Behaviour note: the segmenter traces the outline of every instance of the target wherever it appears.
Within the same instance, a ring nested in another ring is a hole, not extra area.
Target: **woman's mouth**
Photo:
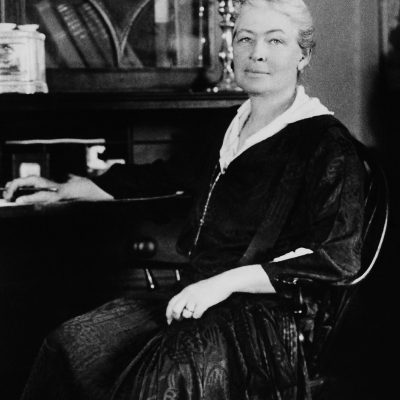
[[[254,69],[246,69],[245,72],[250,74],[265,75],[270,74],[266,71],[265,71]]]

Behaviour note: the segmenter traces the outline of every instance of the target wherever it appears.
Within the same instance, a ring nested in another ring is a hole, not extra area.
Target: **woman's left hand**
[[[167,324],[170,324],[173,319],[180,320],[183,318],[200,318],[207,309],[223,301],[231,295],[232,293],[227,284],[217,276],[215,276],[192,284],[186,287],[169,301],[166,311]]]

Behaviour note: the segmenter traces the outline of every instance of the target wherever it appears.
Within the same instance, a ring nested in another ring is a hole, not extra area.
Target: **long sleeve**
[[[114,165],[102,175],[93,179],[94,183],[117,199],[157,195],[171,194],[177,191],[184,191],[190,194],[194,195],[198,193],[200,180],[204,173],[205,169],[209,167],[210,149],[219,148],[214,145],[210,145],[210,140],[215,141],[221,138],[212,138],[204,141],[190,152],[183,152],[176,155],[167,160],[157,160],[149,164],[125,164]]]
[[[272,283],[278,278],[286,275],[316,278],[332,281],[338,281],[355,274],[360,267],[361,235],[363,220],[363,189],[365,173],[363,166],[357,154],[354,140],[343,133],[335,127],[334,132],[323,139],[309,163],[306,173],[304,196],[305,207],[301,211],[305,213],[306,224],[297,230],[297,239],[293,241],[296,248],[288,248],[284,251],[292,251],[299,247],[310,249],[314,253],[278,262],[267,262],[262,264]]]
[[[114,165],[102,175],[93,179],[94,183],[117,199],[144,196],[170,194],[180,190],[191,191],[195,182],[196,173],[189,165],[181,163],[180,160],[173,159],[168,161],[158,160],[150,164],[140,165],[133,164],[125,165]]]
[[[93,179],[94,183],[117,199],[144,196],[170,194],[180,190],[193,194],[197,194],[200,180],[204,175],[212,160],[216,158],[227,126],[236,110],[236,106],[221,112],[221,118],[210,122],[210,130],[204,133],[202,140],[186,149],[182,149],[167,160],[157,160],[153,163],[140,165],[136,164],[114,165],[102,175]]]

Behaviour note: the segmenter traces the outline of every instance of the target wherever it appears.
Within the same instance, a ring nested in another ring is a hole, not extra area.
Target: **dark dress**
[[[251,147],[235,159],[215,183],[218,172],[218,153],[223,137],[219,135],[208,152],[210,160],[202,170],[201,178],[180,169],[178,164],[158,162],[148,167],[116,166],[95,182],[116,197],[158,193],[179,189],[193,190],[198,196],[178,243],[178,250],[189,257],[190,267],[184,273],[185,282],[196,281],[242,265],[261,263],[279,294],[273,295],[237,293],[210,309],[198,320],[191,319],[166,325],[165,311],[168,300],[139,300],[131,298],[118,299],[91,312],[66,322],[45,339],[24,392],[23,399],[51,399],[218,400],[309,399],[306,369],[301,346],[298,341],[296,325],[281,296],[277,278],[287,274],[335,281],[354,275],[360,267],[360,260],[364,169],[357,153],[357,145],[344,126],[332,116],[321,116],[290,124],[279,133]],[[273,259],[300,247],[311,249],[314,253],[274,264]],[[203,214],[209,196],[204,225],[199,231],[199,221]],[[319,300],[311,298],[316,308]]]

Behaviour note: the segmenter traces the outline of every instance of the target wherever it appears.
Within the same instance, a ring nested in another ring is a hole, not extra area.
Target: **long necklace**
[[[195,249],[199,239],[201,231],[205,222],[205,217],[207,213],[209,205],[210,200],[215,187],[222,174],[221,170],[218,171],[218,173],[214,179],[213,178],[217,169],[220,166],[217,164],[212,175],[212,176],[207,197],[199,223],[196,235],[191,250],[189,251],[189,255],[190,257],[192,253],[194,249]]]

